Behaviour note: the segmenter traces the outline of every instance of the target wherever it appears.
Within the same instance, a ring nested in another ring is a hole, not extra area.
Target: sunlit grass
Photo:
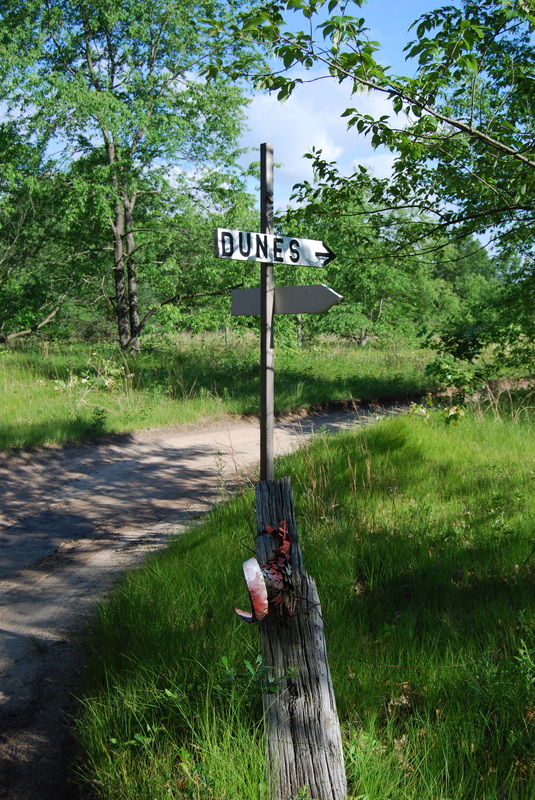
[[[255,414],[259,412],[260,379],[259,355],[256,341],[250,337],[227,342],[210,336],[194,338],[183,337],[133,358],[127,358],[111,345],[46,344],[18,349],[0,348],[0,448],[80,441],[104,434],[221,418],[226,414]],[[282,413],[324,402],[394,396],[421,390],[425,385],[423,374],[425,354],[416,350],[365,350],[334,342],[326,342],[307,348],[280,348],[276,356],[276,411]]]
[[[535,775],[534,742],[535,700],[535,453],[533,424],[525,414],[520,422],[468,414],[456,424],[447,425],[444,411],[425,418],[396,418],[355,433],[316,437],[308,448],[277,463],[277,475],[291,475],[305,567],[318,583],[327,633],[330,662],[341,721],[351,797],[378,800],[532,800]],[[109,800],[151,797],[264,800],[260,666],[257,661],[258,631],[238,621],[232,606],[247,603],[240,568],[254,544],[254,494],[245,487],[243,495],[214,510],[206,520],[126,579],[109,601],[101,604],[90,638],[92,652],[79,735],[87,755],[86,774]]]

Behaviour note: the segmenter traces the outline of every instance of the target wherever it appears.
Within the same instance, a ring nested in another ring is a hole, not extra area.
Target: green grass
[[[252,337],[231,340],[227,345],[223,338],[211,336],[194,338],[182,337],[134,358],[127,358],[111,345],[45,344],[17,349],[0,348],[0,449],[80,441],[106,434],[220,418],[227,414],[256,414],[259,410],[260,376],[258,343]],[[419,391],[427,386],[423,373],[427,357],[423,351],[404,349],[365,350],[337,342],[324,341],[308,348],[280,348],[276,354],[276,412],[283,413],[323,402],[393,396]]]
[[[458,424],[446,425],[443,411],[424,419],[413,416],[386,421],[360,432],[316,437],[307,449],[277,462],[277,475],[291,475],[305,567],[318,583],[326,625],[331,668],[341,721],[351,798],[365,800],[532,800],[535,775],[534,738],[535,716],[535,448],[533,423],[525,413],[518,421],[468,413]],[[232,606],[248,607],[240,568],[254,542],[254,495],[246,488],[243,494],[213,511],[206,520],[127,577],[112,596],[100,605],[88,639],[91,653],[78,727],[86,776],[107,800],[157,798],[220,800],[265,800],[261,700],[262,665],[257,662],[258,631],[238,621]]]

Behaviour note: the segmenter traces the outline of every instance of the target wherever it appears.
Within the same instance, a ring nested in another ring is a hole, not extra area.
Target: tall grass
[[[457,425],[446,425],[444,413],[426,418],[400,417],[356,433],[316,437],[308,448],[278,462],[276,472],[292,476],[298,526],[306,568],[317,580],[325,619],[331,668],[343,731],[346,765],[352,798],[375,800],[532,800],[535,775],[534,740],[535,706],[535,536],[535,456],[533,424],[525,414],[519,422],[467,414]],[[264,798],[261,683],[266,667],[257,661],[258,631],[238,621],[231,608],[247,602],[240,567],[254,543],[253,493],[246,489],[141,569],[128,575],[113,596],[100,606],[90,636],[91,654],[79,727],[87,774],[105,798]]]
[[[307,557],[311,572],[316,575],[331,631],[330,650],[340,712],[349,725],[348,768],[359,793],[367,797],[486,798],[532,797],[535,696],[535,607],[533,589],[535,554],[533,485],[535,460],[532,425],[517,425],[467,417],[454,430],[440,421],[395,420],[358,436],[318,442],[301,456],[310,467],[294,472],[304,520],[315,520],[302,531],[311,545]],[[340,481],[341,472],[352,478]]]
[[[258,346],[253,337],[243,337],[225,341],[223,337],[183,337],[132,358],[125,355],[110,345],[54,344],[47,343],[18,349],[0,348],[0,448],[79,441],[108,433],[195,422],[201,419],[216,419],[228,414],[253,414],[259,411],[260,375]],[[324,341],[308,348],[279,348],[276,355],[276,412],[282,413],[328,401],[382,397],[419,391],[427,385],[423,375],[426,354],[417,350],[364,350],[333,341]]]
[[[222,506],[217,514],[181,538],[141,570],[128,574],[112,600],[99,606],[95,627],[89,634],[92,655],[80,724],[80,737],[86,756],[84,769],[94,785],[99,786],[104,797],[129,798],[195,798],[199,800],[266,797],[262,729],[261,665],[257,664],[256,642],[234,616],[231,597],[243,595],[239,579],[244,548],[241,537],[252,539],[246,519],[236,520],[235,504]],[[220,547],[220,525],[232,531],[231,540]]]

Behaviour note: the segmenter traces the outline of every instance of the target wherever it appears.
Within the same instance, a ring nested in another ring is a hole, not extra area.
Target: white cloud
[[[379,179],[382,179],[390,177],[395,157],[394,153],[386,152],[378,152],[366,157],[360,158],[354,162],[354,168],[356,169],[359,164],[363,166],[368,167],[373,176]]]
[[[277,100],[276,95],[260,94],[254,97],[249,108],[248,119],[249,129],[242,138],[244,146],[251,148],[251,153],[243,160],[257,161],[260,143],[267,142],[273,144],[275,162],[282,165],[275,170],[275,205],[283,208],[288,202],[292,187],[296,183],[312,179],[311,162],[303,156],[314,147],[322,150],[323,157],[329,161],[335,161],[342,174],[349,174],[360,164],[373,167],[376,175],[381,178],[388,174],[388,165],[392,163],[392,156],[384,151],[374,151],[368,138],[353,129],[347,130],[347,118],[340,117],[345,108],[356,108],[363,113],[378,116],[389,113],[391,109],[388,100],[377,94],[351,94],[351,83],[338,83],[330,77],[320,78],[312,72],[304,72],[299,76],[310,82],[297,85],[292,95],[283,103]]]
[[[377,177],[388,177],[394,156],[384,150],[372,150],[369,138],[358,134],[355,128],[347,131],[346,125],[347,119],[340,116],[347,107],[354,107],[375,117],[391,113],[391,107],[387,98],[379,93],[351,95],[351,85],[349,81],[340,84],[330,77],[297,86],[293,94],[284,104],[280,104],[275,96],[259,95],[253,99],[249,116],[250,131],[243,137],[244,145],[253,148],[249,161],[257,159],[260,142],[271,142],[274,146],[275,161],[284,164],[275,171],[275,203],[283,207],[288,199],[293,184],[311,178],[310,162],[302,156],[313,146],[322,149],[327,160],[335,160],[342,174],[349,174],[361,164],[371,167]],[[414,31],[408,32],[410,24],[422,14],[435,7],[431,0],[370,0],[358,9],[348,13],[365,16],[371,39],[380,42],[379,61],[391,66],[395,74],[412,74],[415,64],[406,64],[403,48],[415,35]],[[318,72],[301,70],[291,74],[309,81],[318,77]],[[298,28],[302,23],[302,15],[298,12],[294,21]],[[450,0],[457,5],[459,0]]]

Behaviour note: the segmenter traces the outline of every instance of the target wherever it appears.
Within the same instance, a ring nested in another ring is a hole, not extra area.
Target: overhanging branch
[[[280,36],[279,41],[283,44],[290,45],[299,49],[303,55],[325,64],[330,69],[335,69],[339,75],[349,78],[366,89],[384,94],[390,97],[396,97],[449,126],[485,144],[499,152],[512,157],[530,168],[535,169],[535,161],[527,156],[523,152],[512,147],[475,127],[470,124],[444,114],[421,100],[412,96],[400,87],[392,83],[378,84],[364,77],[358,75],[345,68],[338,62],[333,60],[323,53],[284,36]]]

